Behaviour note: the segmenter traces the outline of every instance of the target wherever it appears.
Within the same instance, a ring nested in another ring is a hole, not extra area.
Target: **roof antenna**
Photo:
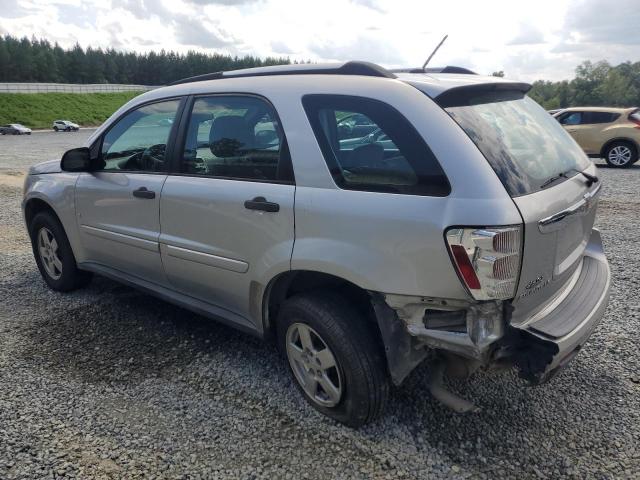
[[[436,47],[431,54],[424,63],[422,67],[422,71],[426,72],[426,67],[432,58],[436,53],[448,37],[448,35],[449,34],[445,35],[441,41]]]

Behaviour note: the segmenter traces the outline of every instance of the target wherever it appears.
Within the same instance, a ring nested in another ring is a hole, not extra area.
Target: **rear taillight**
[[[511,227],[465,228],[451,228],[444,234],[455,266],[460,277],[471,294],[477,300],[511,299],[515,294],[521,262],[522,238],[522,229],[520,225]]]
[[[640,129],[640,113],[639,111],[635,111],[635,112],[629,115],[628,120],[636,125],[634,128]]]

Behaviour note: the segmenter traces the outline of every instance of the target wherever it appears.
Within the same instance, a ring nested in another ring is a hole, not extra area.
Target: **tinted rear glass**
[[[585,112],[583,116],[582,124],[590,124],[609,123],[614,121],[618,118],[620,114],[607,112]]]
[[[542,186],[552,177],[572,169],[584,170],[590,163],[582,150],[556,120],[534,101],[521,93],[511,92],[494,92],[467,98],[463,105],[450,106],[445,109],[470,137],[484,155],[512,197],[524,195],[541,190]],[[566,175],[572,176],[577,173],[572,171]],[[565,180],[561,179],[553,185]]]

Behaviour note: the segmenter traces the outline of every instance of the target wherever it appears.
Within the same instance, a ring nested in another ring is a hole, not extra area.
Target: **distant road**
[[[11,135],[0,136],[0,170],[25,170],[34,164],[53,159],[59,159],[66,150],[83,145],[87,138],[94,132],[96,128],[89,128],[74,132],[35,131],[32,135],[15,136]]]

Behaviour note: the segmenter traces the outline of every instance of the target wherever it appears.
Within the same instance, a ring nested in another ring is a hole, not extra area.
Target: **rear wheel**
[[[351,427],[359,427],[381,415],[387,402],[389,391],[389,381],[382,349],[374,332],[375,324],[368,324],[359,312],[343,297],[332,292],[316,292],[292,297],[283,304],[278,315],[277,332],[279,349],[286,357],[296,385],[310,404],[320,412]]]
[[[638,152],[636,147],[631,143],[623,141],[616,141],[607,147],[605,154],[605,159],[608,165],[618,168],[623,168],[635,163],[638,159]]]
[[[36,214],[30,224],[29,230],[33,252],[38,268],[44,280],[52,290],[65,292],[79,288],[87,284],[91,279],[91,274],[78,269],[70,244],[62,226],[57,218],[52,213],[44,211]]]
[[[55,132],[59,132],[57,131],[59,130],[57,126],[54,126],[53,128]]]

